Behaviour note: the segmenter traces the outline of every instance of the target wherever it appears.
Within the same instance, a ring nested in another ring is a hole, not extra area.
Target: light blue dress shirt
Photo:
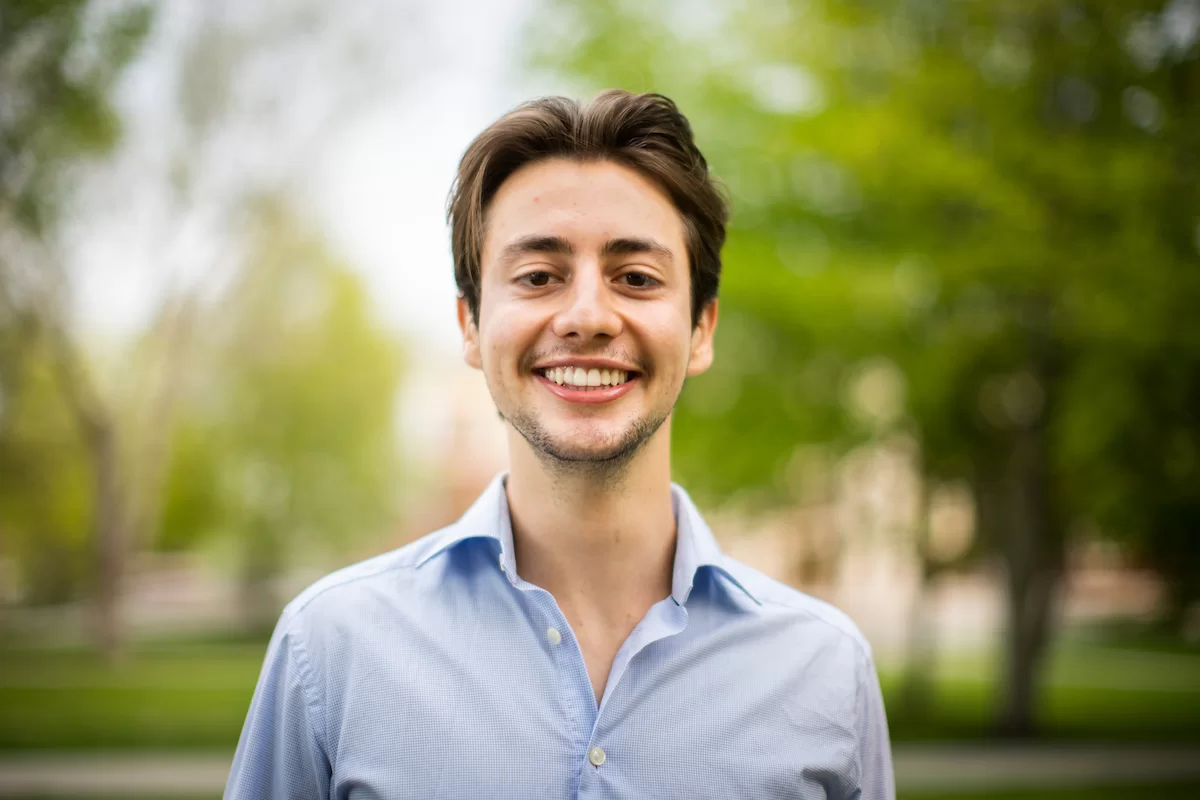
[[[678,535],[671,595],[653,606],[620,648],[598,707],[578,641],[552,595],[517,575],[509,513],[501,474],[458,522],[398,550],[326,576],[298,596],[284,611],[272,638],[233,763],[225,798],[688,798],[893,798],[894,792],[887,724],[870,648],[851,621],[833,608],[724,556],[684,490],[671,486]]]

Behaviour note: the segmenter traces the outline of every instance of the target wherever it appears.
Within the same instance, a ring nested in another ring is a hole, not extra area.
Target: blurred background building
[[[663,93],[678,102],[733,203],[714,369],[688,383],[674,417],[675,468],[730,554],[848,611],[879,653],[903,796],[1101,797],[1195,792],[1199,788],[1200,684],[1200,3],[1195,0],[852,1],[800,0],[524,0],[416,2],[11,0],[0,9],[0,795],[163,792],[217,797],[271,629],[283,603],[318,575],[413,540],[455,519],[506,461],[503,430],[481,377],[461,363],[444,203],[459,156],[476,133],[520,100],[551,93],[584,98],[607,86]]]

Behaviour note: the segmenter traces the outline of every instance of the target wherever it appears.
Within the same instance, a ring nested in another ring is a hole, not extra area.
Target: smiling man
[[[893,798],[886,720],[869,646],[844,614],[723,556],[694,504],[670,476],[670,414],[687,378],[711,364],[727,210],[683,115],[663,96],[609,91],[585,105],[550,97],[523,105],[487,128],[466,150],[449,205],[465,361],[482,372],[507,430],[511,463],[458,522],[397,551],[335,573],[306,590],[285,609],[269,648],[230,775],[226,798]]]

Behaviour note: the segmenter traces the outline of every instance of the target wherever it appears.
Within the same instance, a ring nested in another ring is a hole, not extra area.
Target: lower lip
[[[587,405],[607,403],[622,397],[631,390],[638,377],[629,378],[626,382],[616,386],[584,389],[580,389],[566,385],[561,385],[549,380],[543,376],[535,373],[535,377],[552,393],[558,397],[568,402]]]

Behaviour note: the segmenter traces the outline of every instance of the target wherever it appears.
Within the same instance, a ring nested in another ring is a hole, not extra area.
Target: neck
[[[669,420],[614,475],[586,469],[562,468],[539,457],[520,434],[509,430],[511,466],[506,488],[512,522],[518,574],[553,594],[561,606],[615,621],[669,596],[675,548],[675,522],[670,493]]]

